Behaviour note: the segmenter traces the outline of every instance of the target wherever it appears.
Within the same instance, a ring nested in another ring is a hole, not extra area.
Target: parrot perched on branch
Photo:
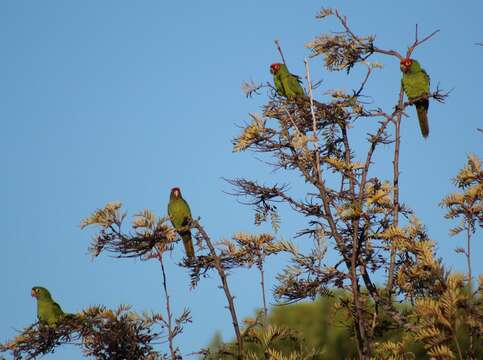
[[[173,225],[176,230],[188,226],[191,219],[191,213],[190,208],[187,202],[182,198],[181,192],[179,188],[175,187],[176,188],[171,189],[170,198],[168,206],[168,214]],[[187,230],[178,231],[178,233],[182,238],[187,258],[191,260],[194,258],[194,249],[192,239],[191,232],[188,228]]]
[[[31,296],[37,298],[37,315],[38,319],[41,324],[45,324],[49,326],[55,325],[65,314],[59,305],[59,304],[54,301],[50,293],[47,289],[43,287],[36,286],[31,289]]]
[[[270,65],[270,72],[272,73],[274,80],[274,84],[278,94],[289,99],[299,96],[304,96],[305,93],[301,85],[301,81],[299,77],[290,73],[286,65],[281,63],[275,63]]]
[[[407,58],[400,61],[400,68],[403,73],[402,80],[402,87],[407,96],[410,101],[429,94],[430,90],[430,79],[428,75],[416,60]],[[429,106],[429,101],[427,98],[418,100],[414,104],[416,107],[421,132],[423,137],[426,138],[429,133],[429,127],[427,114]]]

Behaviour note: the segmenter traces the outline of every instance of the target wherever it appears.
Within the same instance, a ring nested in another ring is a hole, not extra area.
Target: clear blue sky
[[[243,80],[270,81],[268,65],[279,58],[272,39],[279,38],[292,73],[303,74],[304,44],[322,32],[339,29],[334,21],[320,22],[313,18],[321,1],[172,1],[40,1],[6,0],[0,1],[0,144],[2,173],[0,180],[2,244],[0,259],[3,292],[0,298],[0,341],[6,341],[19,329],[35,321],[35,302],[29,295],[32,285],[46,285],[66,311],[75,312],[95,303],[113,307],[127,302],[137,310],[164,311],[158,263],[102,257],[93,261],[86,251],[92,232],[79,230],[79,220],[108,201],[120,199],[131,214],[147,207],[164,216],[170,187],[180,185],[194,215],[200,217],[215,240],[239,231],[261,231],[269,228],[254,228],[252,211],[223,192],[231,189],[220,177],[250,177],[269,183],[286,179],[283,174],[273,173],[251,154],[232,154],[230,141],[240,130],[235,126],[247,119],[247,112],[258,111],[266,96],[246,100],[239,87]],[[433,88],[454,89],[446,104],[430,104],[430,138],[422,140],[412,108],[404,123],[401,156],[401,199],[415,209],[438,244],[438,252],[454,270],[465,270],[464,260],[451,249],[464,243],[461,238],[448,238],[449,225],[437,203],[452,188],[450,182],[470,151],[481,155],[481,135],[474,130],[482,126],[481,106],[483,49],[473,43],[483,42],[482,1],[472,1],[459,5],[435,1],[345,1],[341,7],[356,32],[377,35],[377,44],[403,51],[412,40],[416,22],[424,34],[440,28],[441,33],[414,53],[431,76]],[[169,286],[176,312],[190,306],[194,321],[177,340],[184,353],[195,351],[208,342],[215,330],[222,330],[226,339],[232,336],[230,321],[215,274],[190,292],[187,271],[174,265],[183,255],[178,247],[168,265]],[[397,60],[379,57],[385,68],[376,72],[367,89],[376,104],[389,108],[395,102],[400,76]],[[257,272],[241,270],[229,277],[241,319],[260,305]],[[325,80],[317,95],[331,88],[353,88],[364,73],[355,69],[353,80],[344,73],[328,74],[319,58],[311,61],[314,77]],[[282,236],[289,238],[304,225],[303,220],[282,209]],[[377,175],[390,178],[392,171],[390,160],[391,146],[378,151]],[[65,348],[46,359],[80,359],[77,348]],[[477,259],[483,248],[480,239],[474,239],[474,273],[483,273],[483,264]],[[273,278],[284,262],[280,258],[268,262],[269,289],[274,285]],[[365,133],[359,130],[358,148],[364,145]],[[336,1],[323,3],[335,7]]]

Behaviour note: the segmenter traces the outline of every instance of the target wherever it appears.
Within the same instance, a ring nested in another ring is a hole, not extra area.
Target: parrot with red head
[[[188,204],[182,196],[179,187],[174,187],[176,188],[171,189],[170,198],[168,205],[168,214],[170,218],[172,224],[176,230],[187,226],[192,219],[191,214],[190,208]],[[182,238],[186,254],[189,260],[191,260],[195,257],[194,250],[191,233],[190,229],[178,231],[178,233]]]
[[[430,79],[427,73],[421,67],[418,61],[408,58],[406,58],[400,61],[400,68],[403,74],[401,82],[404,91],[410,101],[429,94],[430,90]],[[414,104],[416,108],[421,132],[423,137],[426,138],[429,134],[429,125],[427,116],[429,105],[429,99],[423,99],[417,100]]]
[[[31,296],[37,298],[37,316],[40,323],[45,325],[52,326],[56,325],[61,318],[65,316],[65,314],[59,305],[59,304],[54,301],[50,293],[46,288],[38,286],[34,286],[31,291]]]
[[[289,99],[300,96],[304,96],[305,93],[301,85],[301,81],[299,77],[290,73],[286,65],[282,63],[275,63],[270,65],[270,71],[273,76],[274,84],[278,94]]]

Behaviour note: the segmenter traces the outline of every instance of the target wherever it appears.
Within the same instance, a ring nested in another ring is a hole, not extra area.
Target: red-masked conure
[[[37,286],[32,288],[31,295],[37,299],[37,316],[40,323],[45,325],[52,326],[54,325],[65,315],[61,308],[52,298],[50,292],[46,288]]]
[[[405,93],[410,101],[416,98],[429,94],[430,90],[430,79],[428,75],[416,60],[407,58],[400,61],[400,66],[402,73],[403,71],[402,84]],[[425,139],[429,133],[429,127],[427,114],[429,106],[429,99],[419,99],[414,104],[416,107],[421,133]]]
[[[279,95],[284,97],[291,98],[299,96],[304,96],[305,92],[301,86],[301,81],[299,77],[290,73],[286,65],[281,63],[275,63],[270,66],[270,71],[273,75],[275,87]]]
[[[171,189],[170,198],[168,206],[168,214],[173,225],[175,229],[179,229],[187,226],[191,220],[191,213],[190,208],[188,204],[183,198],[181,192],[179,188],[175,187],[176,188]],[[178,233],[181,237],[183,241],[184,246],[187,257],[191,260],[194,258],[194,249],[191,235],[191,231],[189,230],[178,231]]]

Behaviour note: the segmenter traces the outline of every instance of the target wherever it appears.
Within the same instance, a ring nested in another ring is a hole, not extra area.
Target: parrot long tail
[[[186,231],[188,232],[183,232],[181,235],[183,242],[186,254],[186,256],[189,258],[187,259],[192,259],[195,257],[194,250],[191,233],[190,231]]]
[[[429,126],[428,119],[427,115],[429,106],[429,101],[428,99],[424,99],[419,101],[415,104],[416,106],[417,113],[420,127],[421,133],[424,138],[427,138],[429,134]]]

